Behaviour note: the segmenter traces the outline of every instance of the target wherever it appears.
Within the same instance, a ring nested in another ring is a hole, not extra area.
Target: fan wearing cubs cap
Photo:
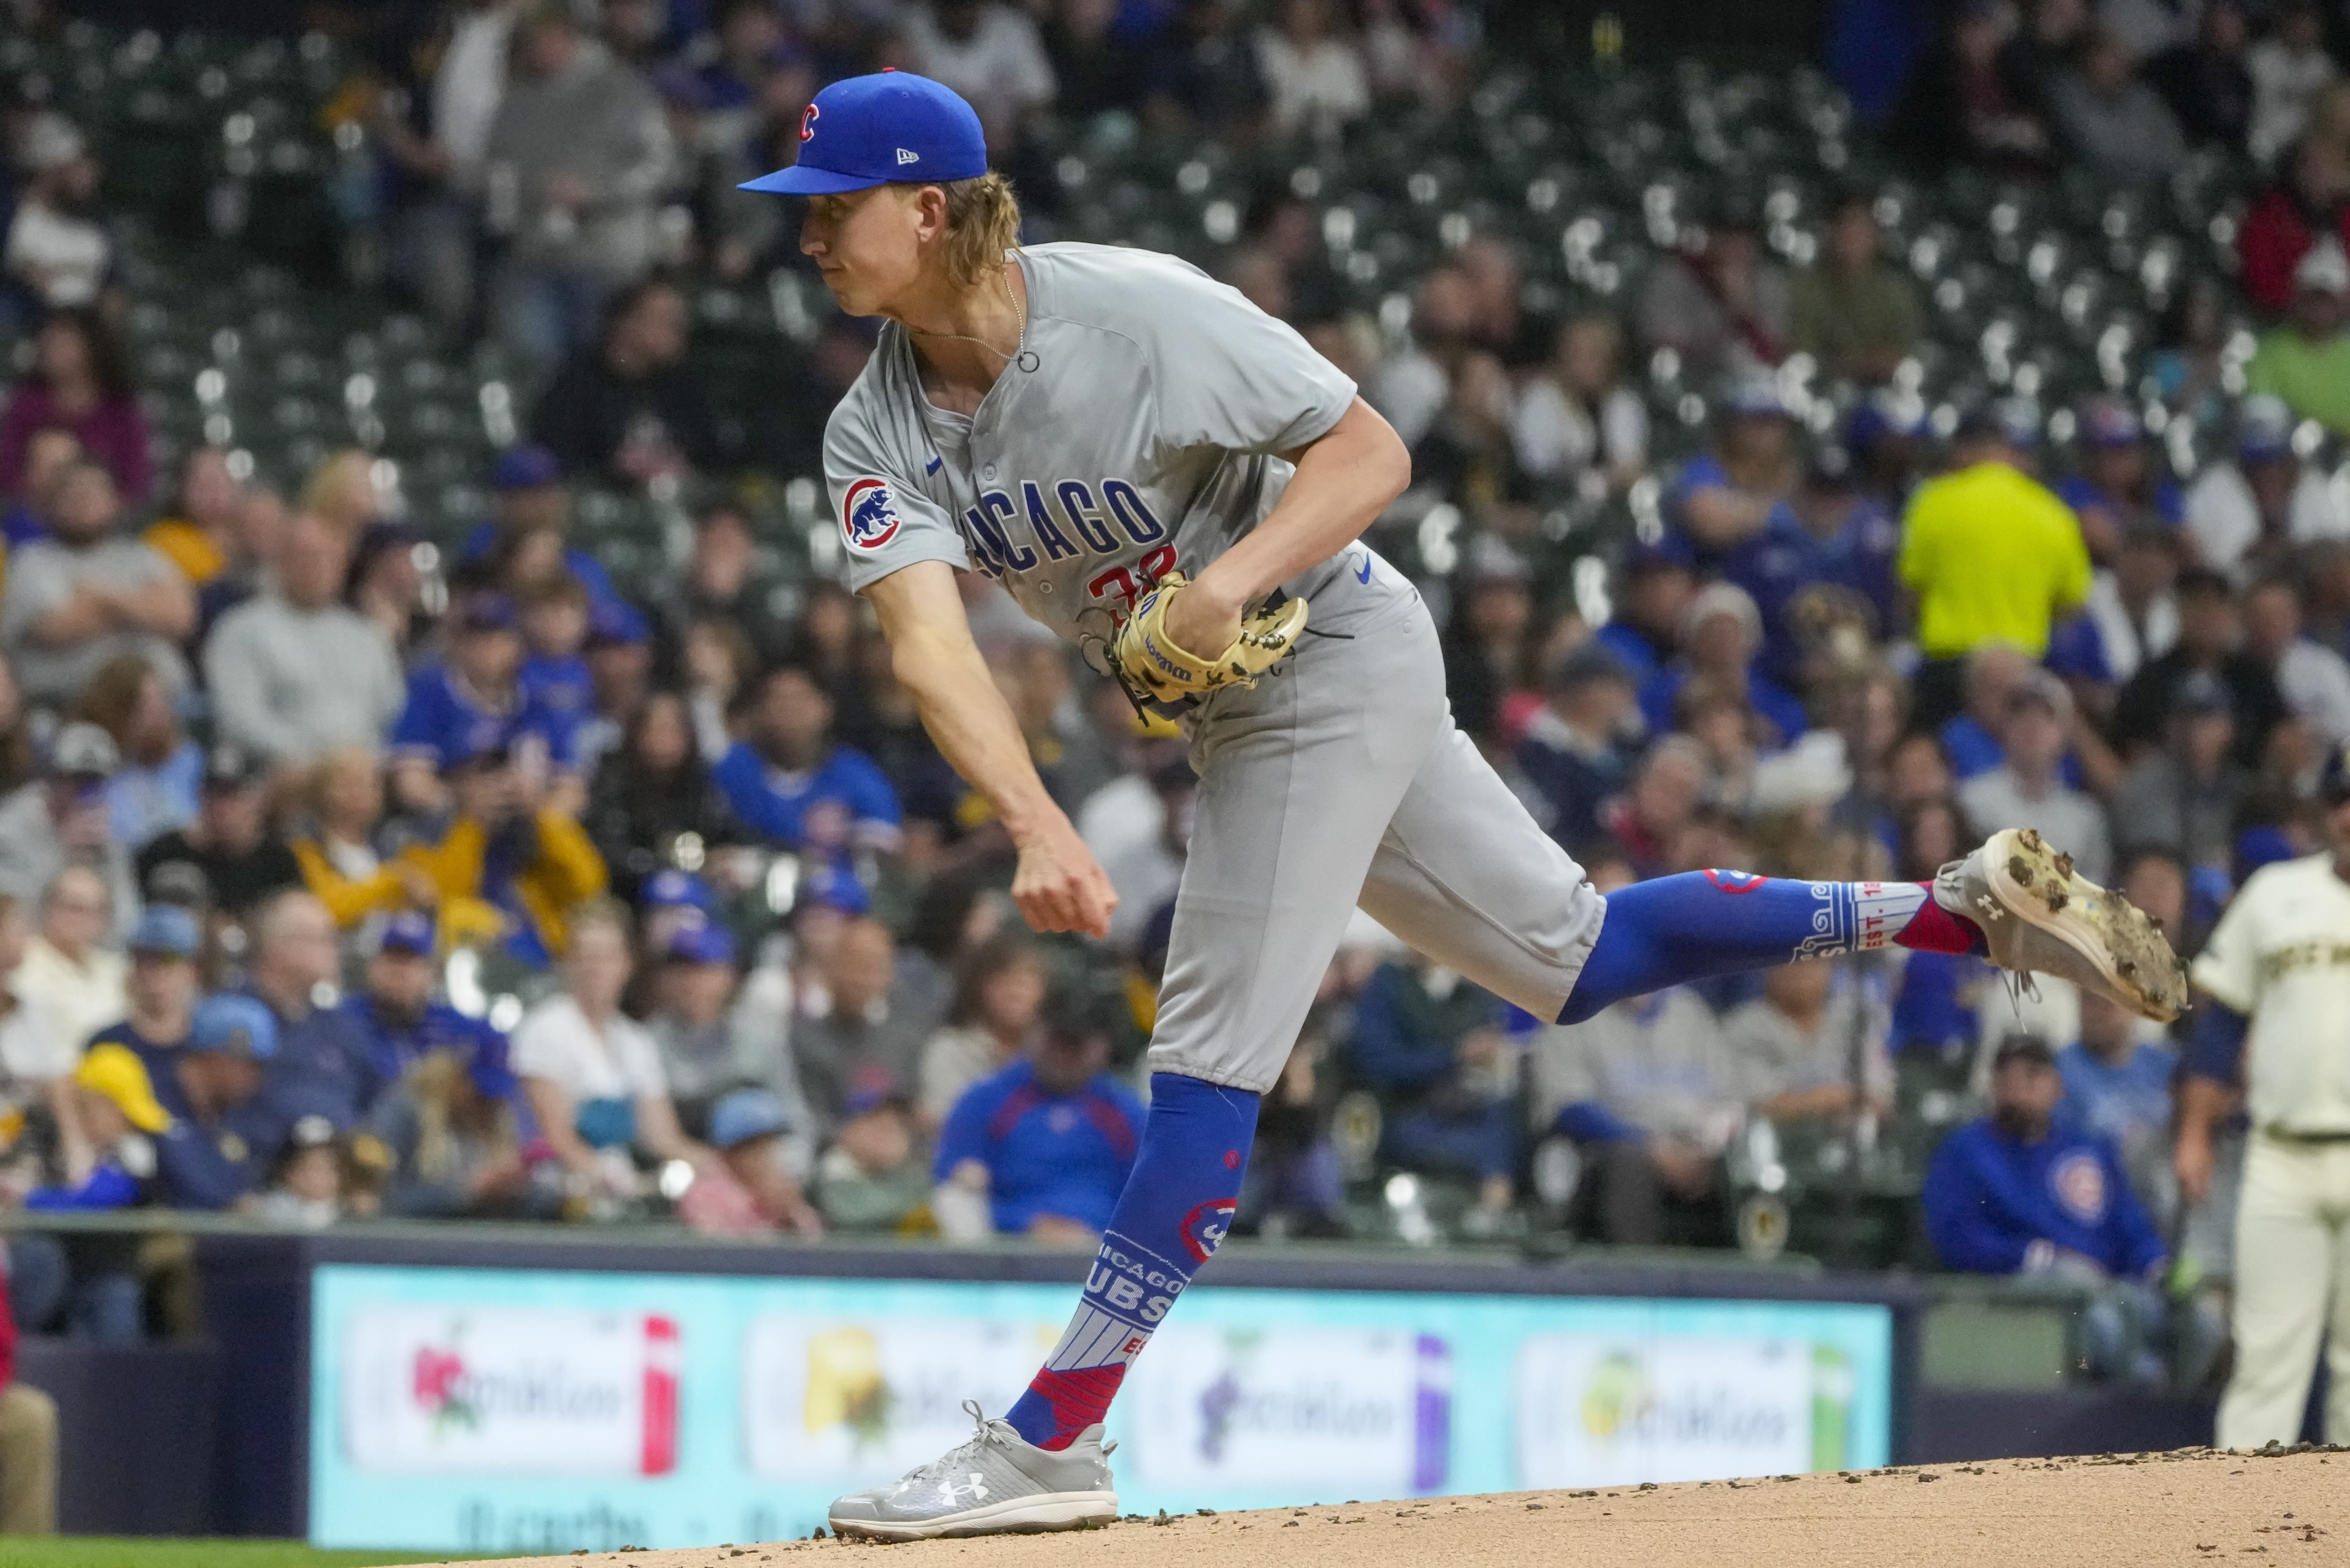
[[[2214,1168],[2212,1132],[2241,1075],[2251,1127],[2235,1220],[2234,1367],[2218,1414],[2217,1444],[2249,1449],[2298,1438],[2322,1342],[2326,1345],[2331,1380],[2324,1413],[2324,1440],[2350,1443],[2350,748],[2336,746],[2325,760],[2318,789],[2329,846],[2318,853],[2262,867],[2236,894],[2189,973],[2199,992],[2196,1030],[2186,1056],[2175,1160],[2182,1201],[2199,1204],[2210,1191]]]
[[[1014,192],[988,164],[979,115],[939,82],[887,71],[832,83],[805,110],[796,162],[748,186],[805,199],[800,244],[845,312],[885,318],[871,358],[828,421],[824,462],[847,584],[874,605],[899,678],[947,760],[989,805],[1019,852],[1012,898],[1036,929],[1106,934],[1116,900],[1107,875],[1047,792],[972,636],[955,574],[979,573],[1187,737],[1200,782],[1149,1052],[1151,1106],[1081,1303],[1024,1397],[910,1484],[851,1493],[831,1508],[835,1530],[889,1539],[1084,1526],[1118,1511],[1101,1423],[1128,1368],[1221,1241],[1236,1205],[1262,1093],[1274,1084],[1356,906],[1443,965],[1544,1018],[1577,1022],[1613,1002],[1705,975],[1901,942],[2059,974],[2166,1018],[2184,1001],[2174,957],[2140,914],[2086,882],[2037,835],[2006,832],[1930,885],[1784,882],[1720,870],[1650,880],[1603,898],[1452,722],[1436,627],[1411,582],[1359,538],[1412,479],[1406,445],[1350,380],[1290,327],[1176,257],[1066,242],[1023,247]]]

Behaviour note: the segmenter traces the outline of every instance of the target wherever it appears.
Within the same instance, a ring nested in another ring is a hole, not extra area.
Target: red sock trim
[[[1046,1402],[1054,1413],[1055,1431],[1037,1446],[1051,1451],[1064,1450],[1086,1428],[1103,1420],[1122,1382],[1128,1364],[1118,1364],[1073,1371],[1038,1370],[1030,1386],[1030,1391]]]
[[[1932,898],[1930,883],[1921,883],[1928,892],[1927,899],[1894,940],[1896,945],[1915,950],[1956,954],[1981,953],[1987,950],[1982,933],[1974,922],[1943,909]]]

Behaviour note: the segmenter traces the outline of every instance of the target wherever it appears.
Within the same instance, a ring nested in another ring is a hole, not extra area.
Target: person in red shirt
[[[2283,171],[2254,202],[2245,216],[2238,241],[2241,282],[2244,292],[2258,308],[2272,317],[2282,315],[2293,300],[2295,267],[2322,234],[2333,232],[2350,250],[2350,158],[2337,141],[2316,136],[2304,136],[2294,149]]]

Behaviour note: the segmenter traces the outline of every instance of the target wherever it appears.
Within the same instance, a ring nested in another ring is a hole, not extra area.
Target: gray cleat
[[[964,1403],[978,1428],[973,1438],[941,1457],[912,1470],[893,1485],[847,1494],[832,1503],[828,1520],[835,1532],[892,1541],[1065,1530],[1112,1521],[1117,1516],[1117,1500],[1107,1457],[1117,1445],[1103,1443],[1101,1425],[1087,1427],[1064,1451],[1048,1451],[1027,1443],[1005,1420],[985,1418],[975,1402]]]
[[[2188,1004],[2186,970],[2155,922],[2119,896],[2074,874],[2070,857],[2054,852],[2033,829],[2010,829],[1995,834],[1966,859],[1943,866],[1932,890],[1938,906],[1974,922],[1985,934],[1991,962],[2018,974],[2043,972],[2096,992],[2134,1012],[2168,1023]]]

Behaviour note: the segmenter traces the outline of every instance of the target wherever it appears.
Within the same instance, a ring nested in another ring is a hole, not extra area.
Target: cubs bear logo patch
[[[900,529],[900,520],[892,504],[887,482],[876,477],[861,477],[851,483],[843,499],[842,518],[845,539],[851,548],[868,554],[886,545]]]

